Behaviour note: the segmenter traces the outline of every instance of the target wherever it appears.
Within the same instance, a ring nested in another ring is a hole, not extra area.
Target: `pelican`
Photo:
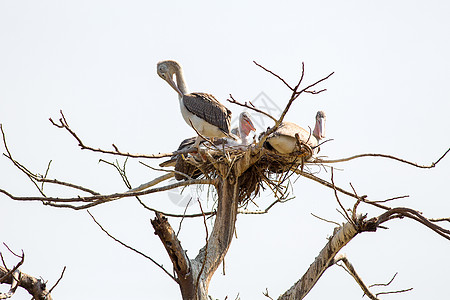
[[[205,93],[189,93],[180,64],[172,60],[161,61],[157,65],[157,74],[171,86],[178,94],[180,109],[185,122],[203,136],[213,138],[229,137],[235,140],[238,138],[230,132],[231,111],[218,101],[213,95]],[[199,135],[194,143],[194,147],[198,147],[201,140]],[[172,77],[175,76],[176,84]]]
[[[296,133],[298,133],[300,140],[311,147],[313,151],[313,155],[317,154],[319,150],[318,146],[321,139],[325,138],[325,123],[326,117],[324,111],[318,111],[316,115],[316,123],[312,135],[310,131],[303,128],[294,123],[288,122],[282,122],[278,129],[267,138],[266,143],[270,145],[268,148],[273,148],[278,152],[284,154],[288,154],[299,150],[295,136]]]

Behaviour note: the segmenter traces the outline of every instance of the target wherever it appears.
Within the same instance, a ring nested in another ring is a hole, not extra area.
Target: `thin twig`
[[[161,265],[149,256],[134,248],[126,244],[113,236],[105,229],[103,227],[94,217],[91,213],[87,210],[88,213],[96,224],[99,226],[102,231],[115,241],[122,245],[123,246],[135,252],[148,259],[161,269],[171,278],[176,282],[178,283],[176,278],[171,274]]]
[[[340,227],[342,225],[337,222],[325,219],[318,216],[312,213],[311,214],[311,215],[323,221],[334,224]]]
[[[402,207],[398,207],[389,210],[385,212],[376,219],[376,225],[378,226],[383,223],[389,220],[396,218],[401,218],[406,217],[417,221],[421,223],[437,233],[450,241],[450,231],[442,227],[435,224],[423,216],[417,211],[410,208]]]
[[[48,293],[46,297],[47,299],[48,295],[50,295],[53,290],[59,283],[62,279],[65,271],[66,270],[66,266],[65,265],[60,276],[56,283],[52,286],[48,292]]]
[[[434,219],[429,219],[429,221],[434,222],[441,222],[445,221],[450,222],[450,218],[432,218]]]
[[[176,234],[177,239],[178,237],[178,236],[180,232],[182,224],[183,220],[184,221],[186,214],[187,209],[192,200],[192,197],[191,197],[186,205],[184,210],[183,215],[180,221],[178,230]],[[205,215],[202,210],[202,214],[200,214],[204,217]]]
[[[150,207],[146,205],[141,201],[140,200],[140,204],[145,208],[156,213],[160,213],[167,217],[184,218],[192,218],[203,217],[203,215],[209,216],[213,216],[216,215],[216,211],[212,211],[208,212],[191,214],[177,214],[160,211],[156,209]]]
[[[195,292],[195,294],[197,294],[197,290],[199,285],[199,281],[202,273],[205,267],[207,261],[208,245],[208,241],[209,235],[207,226],[206,219],[205,215],[204,215],[201,203],[199,199],[197,199],[198,201],[199,207],[201,211],[203,214],[203,218],[206,234],[205,238],[206,242],[205,249],[204,260],[202,264],[202,266],[198,274],[194,290]]]
[[[78,145],[83,151],[84,149],[105,154],[117,155],[120,156],[136,158],[157,158],[170,157],[174,155],[190,153],[195,150],[191,149],[187,149],[171,152],[173,153],[162,153],[150,155],[142,154],[135,154],[127,152],[123,152],[119,151],[118,147],[113,144],[114,151],[101,149],[102,148],[94,148],[90,146],[84,144],[75,132],[70,128],[62,111],[60,111],[62,117],[59,119],[59,123],[57,123],[50,118],[51,123],[58,128],[64,129],[69,132],[72,136],[78,143]]]
[[[103,203],[117,200],[122,198],[140,196],[158,192],[164,191],[183,186],[194,184],[205,184],[209,185],[211,184],[215,185],[218,180],[212,179],[197,179],[193,180],[179,182],[158,188],[148,189],[143,191],[131,192],[117,193],[105,195],[100,195],[81,197],[82,196],[66,198],[50,197],[21,197],[15,196],[4,190],[0,188],[0,193],[2,193],[14,200],[19,201],[39,201],[44,202],[45,205],[65,207],[69,208],[78,209],[83,209],[87,208]],[[89,204],[77,206],[65,205],[56,205],[59,203],[72,203],[85,202],[89,202]]]
[[[50,160],[47,167],[46,171],[43,177],[43,179],[46,179],[51,166],[52,160]],[[41,187],[42,192],[44,188],[44,183],[46,182],[43,181]]]
[[[20,255],[20,256],[16,254],[4,243],[3,243],[8,250],[13,254],[22,259],[10,270],[9,271],[3,259],[3,256],[0,251],[0,256],[4,266],[7,271],[5,275],[4,273],[4,276],[0,277],[0,283],[4,281],[5,279],[6,278],[12,274],[23,264],[25,256],[24,253],[23,249],[22,251],[22,255]]]
[[[241,103],[235,100],[231,94],[230,93],[230,98],[232,99],[227,99],[227,101],[233,104],[234,104],[247,108],[264,115],[268,117],[274,121],[275,123],[277,120],[277,119],[268,113],[256,108],[250,103],[253,106],[251,106],[246,103]]]
[[[346,217],[347,221],[351,223],[355,226],[357,226],[356,225],[353,219],[349,217],[349,216],[346,210],[340,201],[337,192],[336,187],[334,181],[334,172],[332,167],[331,169],[331,178],[332,186],[334,191],[335,197],[344,214],[345,214],[345,219]]]
[[[192,180],[194,179],[190,176],[186,174],[176,170],[169,170],[160,168],[156,168],[149,165],[143,162],[139,161],[139,163],[153,170],[157,171],[161,171],[174,174],[178,174],[184,177],[188,180]]]
[[[263,294],[264,296],[272,300],[273,300],[273,298],[269,296],[269,293],[267,287],[265,292],[263,292]]]
[[[271,74],[277,78],[281,81],[292,91],[294,90],[283,78],[272,71],[266,68],[259,64],[255,61],[253,61],[254,64],[261,68],[265,71]]]
[[[419,168],[433,168],[449,153],[450,149],[450,148],[448,149],[447,149],[443,155],[439,157],[439,159],[429,165],[420,165],[416,163],[412,162],[390,155],[374,153],[370,153],[355,155],[350,157],[338,159],[326,160],[319,160],[320,163],[335,163],[346,162],[355,159],[365,157],[379,157],[386,158],[399,161]]]
[[[385,292],[380,292],[375,295],[378,297],[378,295],[386,294],[401,293],[407,292],[413,290],[413,288],[409,288],[407,289],[395,291]]]
[[[342,255],[337,256],[333,261],[333,263],[338,265],[344,268],[355,280],[361,288],[365,294],[366,295],[371,299],[374,300],[378,300],[378,298],[372,294],[361,278],[357,273],[353,266],[349,261],[346,256],[341,254]],[[340,261],[344,263],[345,267],[336,263]]]
[[[22,255],[19,255],[15,253],[15,252],[11,250],[9,246],[4,242],[3,241],[3,245],[7,248],[9,252],[13,254],[15,256],[19,258],[23,258],[23,249],[22,251]]]
[[[276,121],[274,126],[264,133],[259,142],[257,147],[260,148],[262,147],[267,137],[277,130],[291,106],[294,100],[295,100],[304,92],[306,92],[312,87],[329,78],[334,72],[331,73],[325,77],[309,85],[305,88],[299,91],[297,90],[302,82],[304,75],[304,63],[302,63],[302,70],[301,77],[297,85],[293,88],[285,81],[280,76],[269,70],[254,62],[257,65],[284,82],[290,89],[293,92],[288,102],[280,116],[278,120]],[[309,92],[312,93],[319,93],[325,90],[322,90],[318,92]]]
[[[385,283],[379,283],[370,285],[369,288],[377,286],[387,286],[391,284],[397,275],[398,273],[397,271],[390,280],[389,282]]]
[[[50,166],[50,162],[48,165],[47,170],[44,176],[39,175],[35,174],[29,170],[24,166],[16,160],[13,157],[11,153],[7,144],[6,139],[5,133],[3,129],[2,124],[0,124],[0,128],[2,135],[3,143],[7,154],[2,154],[6,157],[22,172],[29,177],[29,178],[36,187],[42,196],[45,197],[42,188],[38,186],[36,182],[48,183],[65,186],[79,190],[89,193],[93,195],[99,195],[99,193],[85,187],[66,182],[55,179],[47,179],[46,177]]]

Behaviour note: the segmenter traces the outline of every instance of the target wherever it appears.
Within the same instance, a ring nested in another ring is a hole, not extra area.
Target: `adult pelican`
[[[215,138],[228,137],[233,139],[237,138],[230,131],[231,111],[222,104],[211,94],[195,92],[196,93],[189,93],[183,74],[183,70],[178,62],[171,60],[162,61],[157,64],[157,74],[168,83],[178,94],[180,109],[185,122],[203,136],[211,138]],[[193,147],[198,147],[201,140],[201,136],[198,136]],[[175,76],[176,84],[173,78]]]
[[[274,132],[266,139],[266,143],[270,144],[269,148],[273,148],[278,152],[284,154],[288,154],[299,150],[295,135],[298,134],[300,141],[310,146],[313,151],[313,155],[317,154],[319,150],[318,146],[321,139],[325,138],[325,125],[326,117],[324,111],[318,111],[316,115],[316,120],[314,129],[312,133],[308,130],[305,129],[294,123],[288,122],[282,122],[275,132]]]

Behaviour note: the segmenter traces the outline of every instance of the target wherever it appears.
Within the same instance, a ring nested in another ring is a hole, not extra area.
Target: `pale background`
[[[4,1],[0,3],[0,119],[15,158],[36,172],[44,173],[49,160],[53,160],[49,176],[87,186],[103,193],[117,192],[125,189],[118,174],[109,166],[97,163],[99,158],[115,159],[80,150],[68,134],[51,126],[48,117],[59,118],[59,110],[63,109],[70,124],[87,144],[110,149],[113,142],[123,151],[150,153],[174,151],[181,140],[194,134],[180,116],[175,92],[156,75],[156,62],[165,59],[175,59],[182,63],[190,90],[212,93],[225,104],[229,94],[242,101],[253,100],[262,90],[282,108],[290,94],[283,84],[254,65],[254,60],[275,71],[291,83],[298,79],[302,60],[306,66],[305,83],[310,83],[334,71],[334,75],[319,87],[329,89],[321,95],[300,97],[286,118],[304,126],[313,126],[315,112],[320,109],[327,111],[327,136],[335,140],[323,146],[322,154],[335,158],[366,152],[382,152],[425,164],[437,159],[450,145],[449,93],[450,67],[450,4],[446,1],[316,1],[264,1],[213,3],[206,1],[60,1]],[[38,203],[17,203],[1,195],[0,241],[17,251],[24,250],[26,257],[22,271],[49,280],[50,287],[58,278],[64,265],[67,273],[53,294],[54,299],[180,299],[179,287],[152,263],[112,241],[94,224],[86,212],[52,208]],[[208,291],[216,298],[266,299],[261,293],[267,288],[274,299],[301,277],[332,233],[333,225],[314,218],[310,213],[342,222],[332,190],[300,177],[294,185],[295,200],[274,207],[268,216],[238,216],[237,235],[226,257],[226,277],[218,270]],[[409,219],[387,223],[390,229],[358,236],[343,250],[367,284],[386,282],[398,271],[397,277],[391,287],[374,291],[414,288],[411,293],[386,296],[382,299],[444,299],[448,294],[450,242]],[[450,158],[446,158],[436,169],[423,170],[384,159],[363,159],[340,165],[335,174],[336,183],[348,190],[350,181],[360,194],[367,194],[373,201],[408,194],[410,198],[390,205],[412,207],[431,217],[450,217],[450,206],[448,193]],[[148,221],[154,216],[130,197],[90,210],[112,234],[161,262],[170,270],[172,264]],[[306,299],[361,299],[362,291],[342,268],[332,267],[324,275]],[[2,156],[0,160],[0,187],[18,195],[38,195],[30,181]],[[193,258],[205,241],[202,219],[185,220],[180,240]],[[135,186],[159,175],[134,161],[128,164],[128,175]],[[165,193],[143,198],[149,206],[173,212],[183,212]],[[256,201],[263,209],[274,200],[264,195]],[[381,212],[362,205],[360,210],[374,216]],[[1,247],[9,266],[18,262]],[[53,189],[54,195],[68,196],[77,194]],[[29,294],[18,292],[14,299],[30,299]],[[353,200],[342,196],[342,202],[349,208]],[[211,208],[212,200],[202,199],[204,208]],[[237,117],[241,108],[227,104]],[[322,170],[318,176],[330,180],[330,174]],[[170,221],[178,229],[179,219]],[[154,166],[160,161],[146,161]],[[196,212],[197,205],[187,211]]]

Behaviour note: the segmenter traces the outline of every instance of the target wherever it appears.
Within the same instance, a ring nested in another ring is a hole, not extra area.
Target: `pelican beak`
[[[249,118],[247,121],[248,129],[249,127],[250,131],[256,131],[256,129],[253,124],[253,123]]]
[[[183,97],[183,94],[178,87],[174,81],[172,77],[173,76],[167,76],[167,79],[166,80],[171,87],[178,93],[180,97]]]
[[[321,139],[325,138],[325,118],[321,117],[316,120],[316,127],[315,125],[317,132],[317,136],[320,140]]]
[[[245,117],[245,122],[243,124],[243,130],[245,135],[247,136],[249,135],[251,131],[256,131],[256,129],[253,124],[253,123],[250,119],[246,118]]]

